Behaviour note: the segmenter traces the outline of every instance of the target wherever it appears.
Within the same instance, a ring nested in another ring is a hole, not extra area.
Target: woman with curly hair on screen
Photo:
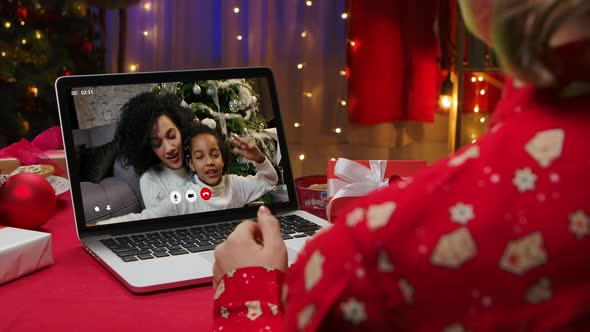
[[[191,121],[194,116],[190,110],[181,106],[178,97],[172,94],[158,94],[151,92],[145,92],[132,98],[122,107],[120,121],[115,136],[115,140],[118,150],[118,156],[124,166],[131,166],[140,177],[140,189],[145,207],[150,208],[169,198],[170,192],[182,187],[190,179],[190,175],[184,165],[184,153],[182,137],[182,131]]]

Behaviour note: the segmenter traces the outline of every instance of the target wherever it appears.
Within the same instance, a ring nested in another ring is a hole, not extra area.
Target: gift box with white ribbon
[[[42,232],[0,226],[0,285],[7,282],[53,264],[53,260],[51,242],[51,234]]]
[[[327,191],[329,203],[327,210],[328,219],[333,222],[341,213],[341,210],[352,202],[355,198],[366,195],[375,190],[389,185],[389,183],[398,180],[403,181],[404,177],[411,176],[427,165],[425,160],[351,160],[340,157],[337,161],[328,161],[327,176]]]

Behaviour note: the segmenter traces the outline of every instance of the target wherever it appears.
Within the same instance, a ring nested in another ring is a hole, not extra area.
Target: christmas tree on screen
[[[58,76],[104,72],[103,63],[104,54],[97,31],[96,16],[83,1],[49,0],[3,0],[0,4],[0,148],[25,138],[30,140],[46,129],[59,124],[54,88],[54,83]]]
[[[261,114],[259,98],[259,94],[247,79],[231,79],[229,80],[213,80],[190,82],[161,83],[153,91],[160,93],[175,93],[182,101],[182,105],[191,109],[198,120],[209,127],[217,129],[225,139],[229,138],[232,132],[257,145],[275,167],[278,167],[278,160],[276,142],[266,130],[268,126],[268,122]],[[256,174],[254,162],[245,160],[234,153],[229,172],[243,176]]]
[[[270,122],[261,115],[260,95],[253,83],[245,79],[230,79],[228,80],[212,80],[189,82],[172,82],[159,84],[152,90],[157,93],[174,93],[182,100],[181,105],[192,110],[196,120],[201,123],[217,130],[226,141],[232,133],[237,135],[250,142],[256,144],[261,151],[275,168],[279,177],[278,185],[284,185],[277,144],[272,134],[277,132],[269,127]],[[245,159],[233,152],[229,173],[245,176],[256,174],[256,168],[253,162]],[[259,199],[265,204],[270,204],[272,194],[268,193]]]

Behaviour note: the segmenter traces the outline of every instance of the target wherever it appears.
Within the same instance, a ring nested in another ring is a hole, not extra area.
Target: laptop
[[[121,108],[130,98],[147,91],[178,91],[178,87],[194,84],[223,88],[230,82],[243,82],[251,88],[257,113],[267,119],[268,126],[257,135],[269,136],[265,140],[273,154],[272,161],[280,180],[265,197],[265,203],[278,218],[288,251],[289,263],[293,263],[305,243],[318,229],[330,223],[299,208],[272,70],[264,67],[239,68],[70,76],[59,77],[55,84],[74,214],[77,233],[82,247],[130,290],[136,294],[211,282],[215,246],[223,241],[241,220],[255,218],[262,198],[237,208],[173,215],[112,223],[107,222],[111,218],[124,219],[129,213],[140,213],[145,207],[139,187],[139,175],[131,168],[126,168],[113,160],[112,143],[119,119]],[[194,197],[195,193],[182,192],[182,188],[171,190],[169,199],[173,202],[196,200],[195,204],[205,197]],[[191,106],[185,101],[182,106]],[[228,100],[218,100],[222,104]]]

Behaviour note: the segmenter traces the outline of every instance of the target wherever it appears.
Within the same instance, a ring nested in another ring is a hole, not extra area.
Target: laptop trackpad
[[[198,255],[203,258],[209,262],[213,265],[215,261],[214,254],[214,252],[205,252]],[[288,255],[288,264],[290,265],[295,262],[296,259],[298,254],[295,250],[287,249]]]
[[[294,263],[298,255],[298,253],[297,252],[293,250],[288,248],[287,250],[288,254],[288,264],[289,266]]]
[[[215,261],[214,254],[214,252],[212,251],[208,252],[207,252],[199,254],[199,256],[205,259],[213,265]]]

